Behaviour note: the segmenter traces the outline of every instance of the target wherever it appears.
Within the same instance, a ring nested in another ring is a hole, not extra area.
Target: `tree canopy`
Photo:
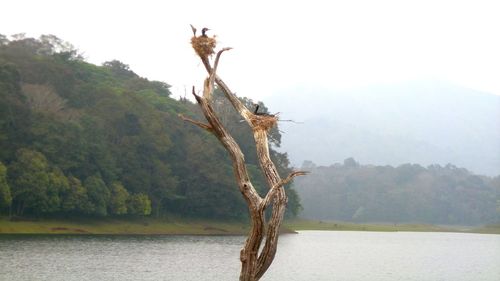
[[[458,168],[450,164],[445,166],[435,165],[424,167],[417,164],[405,164],[397,167],[385,166],[362,165],[350,158],[345,160],[343,164],[337,164],[329,166],[316,166],[311,161],[304,163],[303,168],[312,172],[308,177],[298,178],[295,184],[303,202],[305,217],[326,220],[334,220],[360,222],[372,222],[405,223],[412,222],[438,224],[469,225],[479,224],[496,223],[500,222],[500,199],[500,176],[494,178],[476,175],[462,168]]]
[[[235,184],[228,155],[213,137],[180,120],[177,114],[182,113],[195,119],[202,117],[198,109],[190,100],[173,100],[167,83],[149,80],[138,75],[125,63],[113,59],[100,66],[87,63],[72,45],[52,35],[43,35],[39,38],[28,38],[21,34],[10,40],[5,36],[0,36],[0,162],[0,212],[7,213],[10,206],[14,215],[40,215],[49,216],[63,213],[71,216],[150,215],[160,216],[170,214],[198,217],[239,219],[247,216],[246,207]],[[264,181],[257,168],[256,153],[250,132],[240,129],[236,121],[231,120],[235,135],[244,145],[243,150],[249,161],[249,170],[263,189]],[[296,215],[300,209],[298,195],[289,187],[289,215]],[[272,156],[279,160],[279,169],[283,171],[291,170],[286,155],[272,149]],[[273,144],[279,147],[280,135],[277,129],[273,134]],[[220,104],[218,108],[223,112],[228,105]],[[243,99],[247,103],[254,103],[248,99]]]

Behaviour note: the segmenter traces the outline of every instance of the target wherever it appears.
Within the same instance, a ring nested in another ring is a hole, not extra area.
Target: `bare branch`
[[[189,122],[202,128],[210,132],[213,132],[213,128],[208,124],[203,123],[192,119],[184,116],[183,114],[178,114],[178,118],[179,117],[183,120]]]
[[[245,107],[237,97],[229,88],[225,82],[217,75],[214,75],[215,82],[222,90],[226,97],[231,103],[237,112],[244,118],[247,123],[251,126],[251,122],[250,117],[253,113]],[[209,62],[208,58],[200,57],[208,73],[211,74],[212,72],[212,67]]]
[[[270,204],[278,189],[278,188],[283,186],[290,182],[294,177],[298,176],[302,176],[307,174],[310,172],[302,171],[295,171],[291,173],[284,179],[283,179],[272,187],[268,192],[263,200],[260,205],[260,207],[263,211]]]
[[[194,85],[192,88],[192,94],[199,105],[200,103],[201,105],[202,100],[201,102],[201,98],[200,96],[196,94]]]
[[[192,25],[190,23],[191,28],[193,32],[193,36],[196,36],[197,29]]]
[[[208,78],[205,82],[205,87],[209,87],[207,91],[204,93],[204,97],[210,100],[211,98],[214,87],[214,83],[218,66],[220,58],[223,52],[233,49],[229,47],[222,49],[218,51],[215,59],[213,69],[212,67]]]
[[[291,119],[279,119],[278,122],[289,122],[297,124],[304,124],[304,122],[300,121],[295,121]]]
[[[224,48],[219,51],[218,52],[215,59],[213,68],[210,74],[211,80],[212,85],[214,80],[215,79],[216,73],[218,66],[220,58],[223,52],[233,49],[231,47],[227,47],[225,48]]]

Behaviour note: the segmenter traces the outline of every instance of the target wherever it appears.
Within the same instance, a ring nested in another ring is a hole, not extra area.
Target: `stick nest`
[[[196,36],[191,38],[191,42],[192,46],[197,54],[199,56],[202,58],[206,58],[211,55],[214,54],[214,49],[216,46],[216,39],[211,37],[205,36],[200,36],[196,37]]]
[[[278,118],[278,116],[272,115],[254,115],[250,117],[252,123],[254,127],[254,129],[262,129],[267,131],[277,124]]]

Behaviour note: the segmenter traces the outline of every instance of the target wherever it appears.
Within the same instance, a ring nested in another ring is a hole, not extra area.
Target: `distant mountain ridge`
[[[305,160],[311,160],[320,165],[329,165],[349,157],[353,157],[364,163],[380,165],[399,165],[405,163],[415,163],[423,165],[438,164],[445,165],[449,163],[466,168],[476,173],[493,176],[500,174],[500,96],[480,92],[438,81],[420,81],[365,88],[359,90],[337,91],[315,88],[297,88],[280,92],[265,101],[271,110],[281,112],[282,119],[290,119],[303,122],[303,124],[284,122],[279,127],[284,133],[282,138],[282,150],[288,152],[292,164],[299,166]]]

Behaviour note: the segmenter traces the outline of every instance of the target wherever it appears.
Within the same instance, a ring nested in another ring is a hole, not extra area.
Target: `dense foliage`
[[[178,101],[170,97],[169,84],[157,81],[150,81],[137,75],[124,63],[114,60],[98,66],[85,62],[71,45],[52,35],[45,35],[37,39],[17,35],[10,40],[0,34],[0,212],[16,215],[67,215],[71,216],[150,215],[172,214],[213,218],[244,218],[247,211],[232,174],[232,167],[226,152],[214,137],[179,119],[177,115],[182,113],[196,119],[203,119],[196,105],[185,99]],[[225,122],[240,142],[255,184],[264,190],[266,185],[259,171],[252,135],[223,99],[218,98],[216,102]],[[294,189],[288,188],[290,215],[296,215],[301,207]],[[272,154],[283,174],[289,170],[287,156],[274,150]],[[273,133],[273,144],[279,147],[280,135],[277,129]],[[252,107],[253,101],[246,99],[242,100]]]
[[[444,167],[437,165],[432,165],[426,168],[419,165],[406,164],[396,167],[384,166],[361,165],[350,158],[345,160],[343,164],[337,164],[330,166],[316,166],[311,162],[304,163],[304,169],[312,171],[310,175],[296,180],[296,187],[301,197],[304,208],[304,216],[317,219],[362,222],[389,222],[393,223],[408,222],[467,225],[500,222],[500,176],[495,178],[475,175],[466,170],[450,165]]]

